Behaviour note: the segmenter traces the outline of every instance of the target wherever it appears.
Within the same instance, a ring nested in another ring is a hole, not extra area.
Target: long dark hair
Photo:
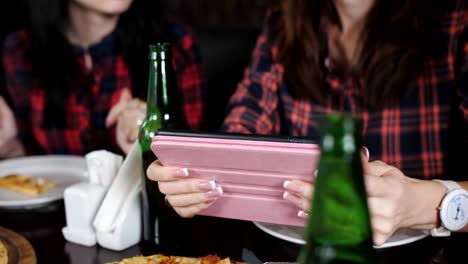
[[[31,55],[33,66],[33,71],[36,78],[46,90],[46,96],[45,123],[54,126],[60,125],[64,119],[63,111],[70,88],[76,80],[77,65],[73,58],[72,50],[64,34],[64,27],[67,20],[67,9],[68,1],[58,0],[28,0],[28,9],[29,19],[27,28],[32,44]],[[148,44],[160,41],[174,42],[169,30],[162,3],[158,0],[134,0],[128,10],[120,16],[116,29],[120,48],[129,69],[133,94],[141,98],[146,97],[146,92],[148,69]]]
[[[362,43],[358,58],[358,65],[355,65],[354,72],[364,73],[363,82],[358,81],[358,85],[363,85],[363,92],[366,102],[372,106],[395,103],[408,89],[408,83],[414,83],[424,64],[434,35],[436,13],[435,0],[397,0],[385,1],[376,0],[366,19],[364,29],[360,37]],[[324,42],[323,26],[324,22],[341,28],[340,18],[332,0],[283,0],[280,12],[276,12],[281,18],[271,26],[276,30],[276,42],[278,49],[278,60],[283,63],[285,70],[284,78],[292,95],[297,98],[311,99],[321,103],[323,99],[321,87],[325,84],[322,58],[320,53]],[[356,80],[361,80],[361,76],[356,76]]]

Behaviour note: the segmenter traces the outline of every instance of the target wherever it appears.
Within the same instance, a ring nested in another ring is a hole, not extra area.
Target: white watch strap
[[[435,179],[432,181],[436,181],[442,183],[447,189],[447,190],[446,194],[456,189],[458,189],[462,187],[457,183],[453,181],[447,180],[443,180]],[[437,237],[441,237],[450,236],[450,230],[446,229],[443,225],[437,228],[431,229],[431,236]]]
[[[445,237],[450,236],[451,233],[450,230],[446,229],[446,228],[442,226],[438,228],[434,228],[430,230],[430,232],[431,236],[436,237]]]

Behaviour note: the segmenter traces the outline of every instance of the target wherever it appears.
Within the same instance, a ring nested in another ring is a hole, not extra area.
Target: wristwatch
[[[431,229],[431,235],[439,237],[442,236],[449,236],[451,231],[456,231],[462,229],[468,222],[468,191],[464,189],[457,183],[453,181],[437,180],[433,180],[443,184],[447,189],[446,195],[444,197],[439,208],[438,209],[441,222],[441,226],[437,228]]]

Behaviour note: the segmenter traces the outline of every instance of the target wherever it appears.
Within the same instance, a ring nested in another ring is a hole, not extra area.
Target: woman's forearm
[[[407,226],[420,229],[431,229],[440,226],[440,222],[438,213],[440,204],[446,192],[446,188],[442,184],[433,181],[410,179],[410,185],[412,197],[408,201],[414,204],[410,207],[414,209],[408,217],[406,223]]]
[[[446,187],[441,183],[436,181],[420,180],[410,179],[413,197],[412,195],[411,199],[414,204],[413,208],[415,208],[414,212],[407,218],[407,226],[419,229],[430,229],[440,227],[441,225],[439,214],[440,212],[439,208],[447,191]],[[458,182],[462,188],[468,190],[468,182]],[[464,232],[468,232],[468,225],[460,231]]]

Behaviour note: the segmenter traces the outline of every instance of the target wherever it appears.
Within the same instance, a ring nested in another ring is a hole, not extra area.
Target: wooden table
[[[205,217],[199,217],[196,224],[198,237],[196,245],[181,252],[161,252],[156,246],[140,244],[119,252],[112,251],[98,246],[86,247],[70,243],[63,238],[61,230],[65,225],[63,202],[57,202],[37,210],[0,210],[0,226],[8,228],[26,237],[34,248],[39,264],[99,264],[141,254],[146,255],[161,253],[169,255],[174,254],[189,256],[203,256],[209,254],[216,254],[222,257],[229,257],[235,260],[244,261],[250,264],[258,264],[268,261],[295,261],[301,246],[281,240],[261,231],[251,222]],[[428,237],[413,243],[401,246],[377,250],[382,263],[402,264],[407,263],[415,264],[422,263],[468,263],[468,235],[464,234],[457,234],[447,238],[436,238]]]

